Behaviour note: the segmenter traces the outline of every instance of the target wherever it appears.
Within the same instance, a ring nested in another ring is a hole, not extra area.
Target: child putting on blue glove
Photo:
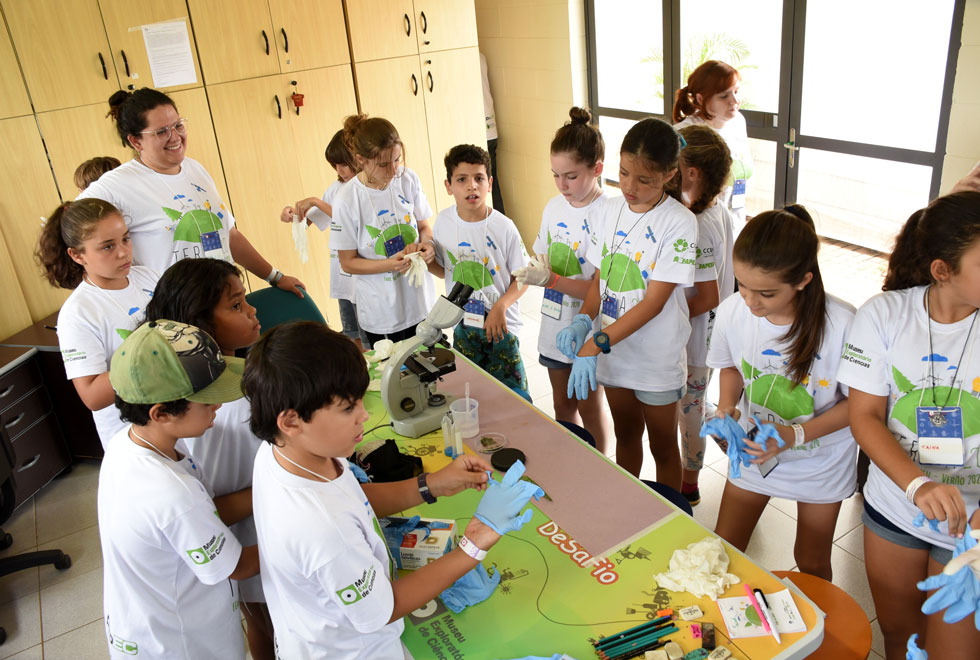
[[[251,349],[242,385],[251,405],[251,428],[266,443],[257,452],[253,477],[253,508],[260,549],[262,582],[274,625],[278,655],[284,658],[404,659],[405,651],[400,639],[404,626],[401,617],[429,602],[478,565],[502,534],[518,529],[530,516],[521,513],[531,497],[543,495],[539,488],[508,475],[502,483],[488,482],[489,464],[474,456],[461,456],[440,471],[399,482],[358,484],[345,459],[363,439],[363,424],[369,417],[362,402],[370,379],[362,355],[349,339],[319,323],[301,322],[274,327]],[[377,519],[467,489],[487,490],[457,549],[394,582],[393,563]]]

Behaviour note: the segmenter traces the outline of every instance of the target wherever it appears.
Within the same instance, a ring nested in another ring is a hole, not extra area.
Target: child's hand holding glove
[[[442,592],[440,598],[449,609],[458,614],[468,606],[477,604],[489,598],[499,583],[501,578],[499,571],[494,571],[491,577],[480,563],[477,566],[457,580],[454,584]]]
[[[518,291],[525,285],[536,286],[543,286],[547,285],[553,276],[546,256],[538,255],[534,255],[530,260],[527,266],[522,267],[512,271],[512,275],[517,282]]]
[[[534,516],[531,509],[520,512],[528,503],[532,497],[536,500],[544,496],[544,491],[535,484],[520,480],[526,470],[523,462],[517,460],[499,482],[491,478],[488,483],[488,487],[477,508],[474,517],[501,535],[518,530]]]
[[[582,314],[577,314],[570,325],[558,332],[556,339],[557,349],[570,359],[574,359],[578,351],[584,344],[586,338],[593,328],[592,320],[588,315]]]
[[[980,570],[980,551],[976,539],[980,533],[971,531],[967,525],[966,534],[956,541],[952,559],[938,575],[931,576],[917,585],[921,591],[936,590],[922,605],[922,612],[929,615],[944,609],[943,622],[954,624],[974,612],[974,624],[980,631],[980,582],[973,566],[977,563]]]

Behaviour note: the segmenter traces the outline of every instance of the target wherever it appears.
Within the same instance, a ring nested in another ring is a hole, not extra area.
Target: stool
[[[840,588],[821,578],[808,574],[792,571],[772,571],[777,577],[789,579],[827,615],[824,621],[824,635],[822,645],[807,658],[817,660],[865,660],[870,653],[872,636],[870,623],[865,613],[855,600]]]

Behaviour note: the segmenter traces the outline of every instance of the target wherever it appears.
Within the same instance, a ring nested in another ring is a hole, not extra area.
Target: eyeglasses
[[[140,134],[148,135],[152,135],[156,137],[158,141],[165,142],[169,140],[171,136],[171,132],[174,131],[180,136],[185,136],[187,131],[186,126],[187,122],[187,118],[181,118],[172,125],[155,130],[149,131],[141,131]]]

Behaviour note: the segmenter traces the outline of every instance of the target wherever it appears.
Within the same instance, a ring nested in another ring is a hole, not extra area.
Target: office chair
[[[16,486],[14,469],[15,461],[14,451],[5,427],[0,419],[0,524],[6,522],[14,510]],[[49,564],[60,570],[68,569],[71,565],[71,558],[59,549],[29,552],[7,557],[0,558],[0,577],[22,570]],[[0,527],[0,550],[10,547],[13,542],[12,536]],[[0,626],[0,645],[6,640],[6,631]]]
[[[305,297],[301,299],[292,293],[272,286],[246,294],[246,299],[249,304],[256,308],[256,316],[261,325],[261,333],[263,334],[273,327],[286,322],[302,320],[315,321],[326,324],[327,322],[309,293],[304,289]]]

